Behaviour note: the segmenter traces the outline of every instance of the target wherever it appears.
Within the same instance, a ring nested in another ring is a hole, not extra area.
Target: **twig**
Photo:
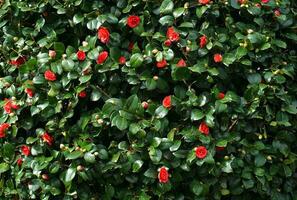
[[[234,120],[230,126],[229,125],[228,132],[232,130],[232,129],[236,124],[238,121],[238,119]]]

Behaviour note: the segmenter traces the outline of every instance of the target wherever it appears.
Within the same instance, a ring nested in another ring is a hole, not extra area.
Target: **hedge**
[[[296,79],[297,5],[295,0],[108,0],[101,1],[78,0],[0,0],[0,186],[0,199],[84,200],[135,199],[145,200],[154,199],[200,200],[213,199],[247,200],[251,199],[294,200],[297,196],[297,137],[297,83]]]

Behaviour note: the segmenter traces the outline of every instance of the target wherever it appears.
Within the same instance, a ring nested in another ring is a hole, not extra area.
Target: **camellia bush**
[[[140,199],[200,200],[215,199],[248,200],[252,199],[293,200],[297,198],[297,94],[296,66],[297,62],[297,2],[292,0],[94,0],[0,0],[0,199],[24,200],[29,199],[55,200]]]

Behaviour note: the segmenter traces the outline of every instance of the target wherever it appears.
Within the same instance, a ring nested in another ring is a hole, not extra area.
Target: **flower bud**
[[[82,43],[83,47],[84,47],[88,46],[88,42],[84,41]]]
[[[148,107],[149,106],[148,102],[144,101],[143,103],[142,101],[142,107],[146,110]]]
[[[84,169],[85,168],[81,165],[78,165],[77,167],[77,171],[83,171]]]
[[[47,181],[48,179],[49,181],[49,177],[48,174],[42,174],[42,179]]]
[[[56,54],[57,53],[53,50],[49,50],[49,53],[48,54],[50,58],[55,58]]]
[[[154,54],[158,53],[159,52],[158,49],[153,49],[152,52]]]
[[[104,123],[105,122],[101,119],[98,119],[97,122],[98,124],[103,125]]]

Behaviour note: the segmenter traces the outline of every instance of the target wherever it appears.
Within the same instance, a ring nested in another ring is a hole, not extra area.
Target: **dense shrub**
[[[102,1],[80,0],[0,0],[0,23],[0,84],[1,106],[0,131],[0,195],[2,199],[149,199],[267,199],[283,200],[296,199],[297,193],[296,152],[297,109],[296,54],[297,30],[296,16],[297,8],[295,0],[192,0],[187,2],[179,0],[106,0]]]

